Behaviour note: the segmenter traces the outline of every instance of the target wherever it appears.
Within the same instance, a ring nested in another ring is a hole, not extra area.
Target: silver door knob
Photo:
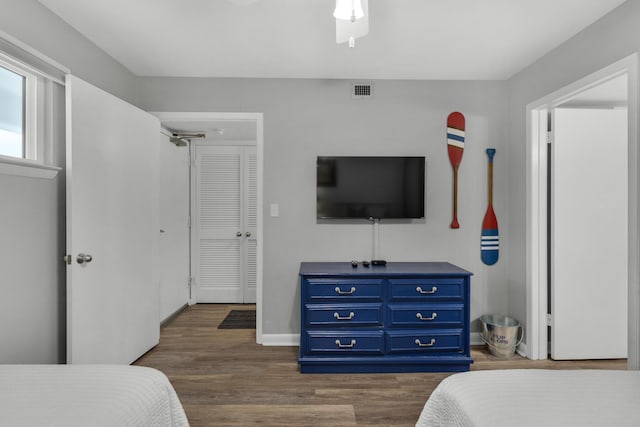
[[[236,234],[237,237],[241,237],[242,235],[242,234],[239,230]]]
[[[251,236],[251,232],[246,232],[245,236],[246,234],[246,237],[250,237]]]
[[[76,260],[78,264],[88,263],[92,261],[92,256],[89,254],[78,253]]]

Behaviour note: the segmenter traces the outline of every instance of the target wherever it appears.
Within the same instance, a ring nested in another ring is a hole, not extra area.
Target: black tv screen
[[[424,218],[425,198],[425,157],[340,157],[318,156],[317,161],[317,219],[328,219],[350,218],[355,219],[411,219]]]

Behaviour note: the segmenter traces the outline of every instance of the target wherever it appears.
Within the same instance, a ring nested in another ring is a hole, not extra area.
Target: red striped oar
[[[498,224],[496,216],[492,206],[493,186],[493,160],[496,150],[492,148],[486,150],[489,160],[488,185],[488,207],[482,224],[481,245],[481,258],[483,262],[488,265],[493,265],[498,261],[499,253],[499,235]]]
[[[447,139],[448,153],[453,169],[454,176],[453,191],[453,218],[450,228],[457,229],[460,227],[457,216],[458,180],[458,169],[462,159],[464,147],[465,133],[465,118],[463,114],[459,112],[452,112],[447,119]]]

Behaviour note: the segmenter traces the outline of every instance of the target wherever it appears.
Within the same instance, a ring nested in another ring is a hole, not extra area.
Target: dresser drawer
[[[382,304],[305,304],[305,321],[308,326],[327,326],[331,327],[342,326],[382,326],[383,322],[383,313]]]
[[[432,330],[421,330],[391,331],[387,332],[386,349],[388,353],[408,352],[415,353],[454,352],[462,352],[464,348],[462,329],[455,329],[439,330],[436,329]]]
[[[427,301],[450,300],[464,300],[464,278],[425,278],[423,279],[389,279],[391,290],[391,300],[422,300]]]
[[[374,278],[372,279],[345,279],[336,278],[328,279],[306,278],[303,282],[307,300],[312,301],[323,301],[330,300],[334,301],[361,300],[382,300],[382,288],[383,280]]]
[[[306,331],[306,336],[305,353],[311,354],[346,353],[375,355],[383,353],[384,345],[384,333],[381,331],[351,331],[347,332],[341,331],[330,331]]]
[[[424,327],[462,327],[464,320],[464,305],[461,303],[427,303],[423,304],[388,304],[388,321],[391,327],[403,327],[407,328]]]

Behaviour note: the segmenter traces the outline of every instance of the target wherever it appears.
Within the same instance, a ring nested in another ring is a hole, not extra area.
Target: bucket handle
[[[515,344],[514,349],[518,347],[522,342],[524,337],[524,330],[521,325],[518,325],[520,338],[519,339],[517,343]],[[496,347],[494,346],[495,345],[489,342],[485,339],[484,334],[481,334],[481,339],[485,344]]]

